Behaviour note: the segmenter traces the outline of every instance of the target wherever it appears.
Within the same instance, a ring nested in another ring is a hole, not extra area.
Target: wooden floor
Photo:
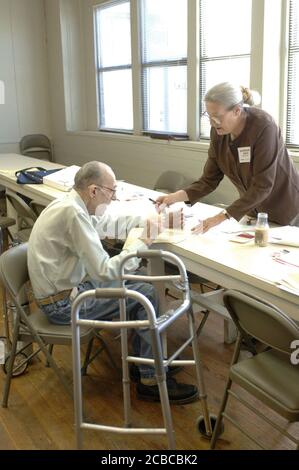
[[[50,450],[75,449],[73,403],[65,392],[63,387],[51,369],[44,366],[44,361],[42,357],[31,364],[24,375],[13,379],[8,409],[0,408],[0,449],[37,449]],[[89,375],[83,378],[85,416],[88,421],[122,426],[122,398],[120,373],[111,367],[105,353],[98,357],[89,370]],[[211,314],[200,337],[200,343],[210,412],[217,414],[223,392],[233,348],[223,344],[223,319]],[[177,450],[209,449],[209,442],[201,437],[196,428],[196,421],[201,412],[201,405],[199,401],[187,405],[171,406],[176,436]],[[166,438],[149,436],[128,437],[124,435],[120,437],[110,433],[84,432],[84,449],[124,450],[151,449],[158,450],[167,448]],[[231,413],[239,418],[268,449],[293,449],[293,444],[238,404],[231,402],[230,409]],[[140,401],[135,396],[134,384],[132,386],[132,397],[134,424],[143,427],[162,426],[160,404]],[[226,421],[223,437],[218,441],[217,449],[253,449],[258,448]],[[57,346],[53,351],[59,365],[71,383],[72,377],[70,348]],[[185,321],[169,335],[171,347],[183,340],[186,336]],[[195,383],[193,368],[186,368],[176,376],[179,381]],[[120,363],[119,342],[108,333],[106,338],[116,359]],[[298,435],[298,428],[288,426],[277,416],[276,421]],[[2,389],[5,376],[1,369],[0,374],[0,384]],[[256,408],[264,409],[258,402],[252,402]],[[189,348],[185,357],[191,357],[191,348]]]

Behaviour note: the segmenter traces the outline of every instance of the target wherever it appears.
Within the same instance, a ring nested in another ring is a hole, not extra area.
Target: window
[[[171,135],[194,140],[209,138],[210,124],[207,118],[199,116],[205,111],[203,100],[206,91],[220,81],[229,81],[259,90],[263,99],[263,107],[278,120],[287,111],[285,131],[287,146],[299,146],[299,37],[299,0],[287,0],[272,3],[265,0],[100,0],[94,11],[96,40],[98,116],[99,130],[140,134],[156,134],[159,138]],[[289,46],[283,58],[283,48],[285,29],[288,34]],[[287,76],[287,104],[281,80],[282,76]],[[284,74],[286,62],[288,66],[288,74]]]
[[[299,146],[299,110],[298,106],[299,100],[299,0],[290,0],[289,31],[289,46],[288,69],[287,107],[287,134],[286,141],[288,145]]]
[[[141,21],[142,77],[143,121],[143,131],[152,132],[178,134],[187,134],[187,128],[187,4],[187,0],[142,0]]]
[[[251,27],[251,16],[252,0],[201,0],[200,5],[200,92],[201,104],[206,91],[219,82],[230,81],[245,86],[249,86],[250,80]],[[201,136],[208,137],[210,132],[209,120],[203,117],[201,120]],[[243,20],[245,15],[246,21]]]
[[[99,128],[102,130],[115,130],[132,131],[133,127],[132,81],[131,44],[130,19],[130,1],[106,4],[96,8],[96,21],[97,57],[99,113]]]

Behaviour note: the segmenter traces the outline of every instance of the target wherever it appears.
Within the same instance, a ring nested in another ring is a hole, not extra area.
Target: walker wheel
[[[22,352],[16,354],[14,364],[14,371],[13,369],[12,377],[17,377],[22,375],[26,370],[28,366],[28,362],[25,362],[21,367],[16,370],[16,367],[28,357]],[[5,360],[5,362],[2,367],[5,374],[9,373],[8,372],[8,366],[10,355],[8,355]]]
[[[204,418],[201,414],[197,420],[196,424],[198,432],[200,433],[203,438],[210,440],[212,436],[212,435],[207,434]],[[212,431],[212,433],[215,427],[217,419],[217,415],[209,414]],[[222,421],[221,426],[221,427],[218,433],[218,438],[224,431],[224,425]]]

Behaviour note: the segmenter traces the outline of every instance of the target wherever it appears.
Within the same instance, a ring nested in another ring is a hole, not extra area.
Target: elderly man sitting
[[[147,248],[151,242],[146,229],[140,238],[125,244],[121,253],[111,258],[103,248],[99,235],[101,225],[107,223],[106,208],[115,197],[116,191],[116,181],[114,173],[110,167],[103,163],[94,161],[85,164],[76,174],[74,188],[62,199],[56,200],[47,206],[36,221],[29,240],[28,253],[28,268],[34,296],[39,306],[51,322],[57,324],[69,324],[71,320],[71,302],[76,293],[99,287],[116,287],[120,263],[127,253]],[[109,320],[118,317],[118,299],[91,299],[86,301],[80,312],[81,318]],[[137,392],[139,398],[155,401],[159,400],[159,393],[154,374],[154,369],[148,365],[139,365]],[[166,375],[170,402],[180,404],[194,401],[198,395],[197,388],[190,384],[177,383],[175,379],[170,377],[172,370]],[[134,353],[140,357],[152,358],[150,335],[147,328],[136,331],[133,342]],[[157,302],[155,290],[151,284],[131,282],[128,287],[145,295],[152,302],[157,312]],[[131,298],[127,303],[127,311],[130,319],[143,320],[147,318],[143,307]],[[127,269],[134,270],[138,267],[138,258],[133,258],[128,264]],[[150,221],[145,221],[147,226]]]

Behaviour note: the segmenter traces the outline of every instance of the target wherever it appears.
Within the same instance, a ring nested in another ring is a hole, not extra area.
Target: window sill
[[[198,141],[184,140],[175,140],[153,139],[148,136],[106,132],[92,131],[67,131],[67,135],[79,136],[86,137],[91,137],[108,141],[114,141],[132,143],[141,143],[147,145],[171,146],[172,148],[176,148],[191,151],[200,151],[207,152],[209,147],[209,140]],[[290,148],[288,150],[290,156],[295,163],[299,163],[299,150]]]
[[[289,154],[294,162],[297,163],[299,163],[299,150],[292,149],[288,149]]]
[[[202,141],[180,140],[174,140],[154,139],[147,136],[130,135],[124,134],[107,132],[91,131],[67,131],[67,135],[98,138],[106,141],[134,143],[138,143],[154,145],[167,146],[183,149],[191,151],[199,151],[197,150],[207,151],[209,147],[209,140]]]

